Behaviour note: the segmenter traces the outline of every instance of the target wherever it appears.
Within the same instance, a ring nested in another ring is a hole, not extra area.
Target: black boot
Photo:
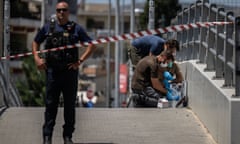
[[[64,137],[64,144],[74,144],[70,137]]]

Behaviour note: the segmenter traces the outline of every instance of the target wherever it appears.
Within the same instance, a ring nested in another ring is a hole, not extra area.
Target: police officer
[[[32,44],[32,50],[34,57],[35,63],[39,70],[45,70],[47,79],[46,82],[46,94],[45,103],[46,107],[45,114],[45,121],[43,127],[43,144],[52,144],[52,138],[53,130],[57,113],[60,94],[61,93],[63,94],[64,102],[64,118],[65,122],[63,126],[63,134],[64,144],[72,144],[72,134],[74,130],[75,120],[75,102],[77,93],[78,75],[78,68],[81,63],[89,57],[96,47],[90,43],[87,48],[80,58],[78,56],[78,48],[66,49],[64,50],[47,53],[45,59],[42,58],[36,53],[39,49],[41,43],[46,39],[46,44],[45,48],[48,49],[69,45],[73,45],[79,42],[90,42],[92,39],[88,36],[83,28],[79,25],[74,22],[69,21],[69,5],[65,2],[59,2],[56,6],[56,19],[52,19],[49,23],[45,24],[37,34]]]

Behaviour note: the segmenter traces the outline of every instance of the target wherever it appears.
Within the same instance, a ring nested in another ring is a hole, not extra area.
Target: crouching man
[[[147,56],[140,60],[138,64],[137,63],[136,68],[133,75],[131,88],[132,88],[133,93],[132,97],[133,99],[134,107],[157,107],[158,99],[163,97],[167,95],[167,91],[164,87],[162,83],[161,84],[158,78],[159,73],[159,69],[165,69],[168,65],[168,61],[172,60],[173,56],[170,52],[162,52],[160,55],[156,56]]]

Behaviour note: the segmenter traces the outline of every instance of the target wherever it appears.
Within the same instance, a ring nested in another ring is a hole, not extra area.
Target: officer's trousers
[[[66,136],[71,138],[74,130],[75,120],[75,104],[77,92],[78,78],[78,70],[71,70],[55,71],[51,68],[46,69],[46,94],[45,103],[46,107],[45,114],[45,121],[43,127],[43,136],[52,136],[53,130],[55,123],[56,118],[58,109],[60,94],[62,93],[64,101],[64,120],[65,122],[63,126],[63,137],[67,137]]]

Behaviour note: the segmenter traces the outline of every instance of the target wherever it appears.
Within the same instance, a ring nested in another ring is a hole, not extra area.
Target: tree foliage
[[[36,66],[32,57],[28,57],[23,59],[23,69],[25,73],[26,77],[26,81],[18,81],[17,85],[16,85],[17,87],[23,102],[25,106],[42,106],[44,105],[45,89],[45,80],[46,82],[45,76],[46,78],[45,73],[38,70],[37,70]]]
[[[176,17],[177,13],[181,8],[181,6],[178,2],[178,0],[154,0],[155,12],[155,28],[163,27],[168,26],[171,24],[171,20],[175,17]],[[140,15],[140,23],[141,29],[146,29],[148,24],[149,10],[149,0],[147,0],[147,1],[145,4],[144,11],[145,12]]]

